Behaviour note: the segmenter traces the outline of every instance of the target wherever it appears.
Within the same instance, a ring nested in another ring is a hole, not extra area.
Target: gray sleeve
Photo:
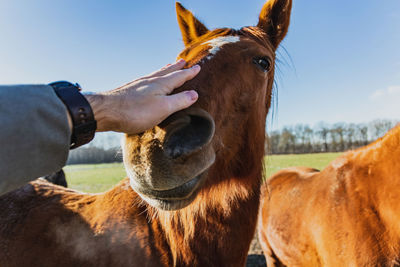
[[[65,106],[54,92],[53,88],[47,85],[17,85],[13,86],[0,86],[0,194],[10,191],[36,178],[56,171],[62,168],[65,164],[68,156],[71,132],[68,123],[67,110]]]

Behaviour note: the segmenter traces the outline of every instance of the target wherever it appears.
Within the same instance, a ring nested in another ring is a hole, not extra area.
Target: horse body
[[[143,200],[131,189],[128,178],[109,191],[103,194],[85,194],[55,186],[43,180],[39,179],[14,192],[2,196],[0,203],[1,227],[0,258],[3,266],[158,266],[243,266],[254,230],[257,213],[253,211],[258,205],[258,190],[254,191],[249,199],[238,201],[235,207],[225,207],[224,214],[215,207],[201,211],[162,212],[153,210],[142,204]],[[229,194],[230,190],[221,186],[220,190]]]
[[[177,88],[175,92],[196,89],[200,99],[190,108],[176,113],[154,128],[138,135],[126,135],[123,147],[124,164],[129,178],[124,180],[110,191],[100,194],[86,194],[60,187],[38,180],[6,195],[0,197],[0,261],[2,266],[186,266],[243,266],[256,225],[263,160],[265,121],[271,100],[274,71],[275,51],[288,30],[291,6],[291,0],[272,0],[264,4],[257,27],[245,27],[239,30],[221,29],[210,31],[187,10],[177,3],[178,20],[186,47],[179,56],[188,62],[187,68],[197,63],[202,66],[202,71],[192,80]]]
[[[113,190],[100,195],[84,194],[53,185],[43,180],[38,179],[18,190],[2,196],[0,204],[1,227],[1,246],[0,257],[2,266],[121,266],[126,264],[133,266],[141,264],[145,266],[160,266],[160,262],[154,262],[155,257],[151,257],[143,243],[149,231],[146,218],[142,216],[133,216],[141,211],[128,207],[136,202],[134,193],[128,194],[133,190],[121,189],[121,185],[116,186]],[[102,212],[97,212],[100,207]]]
[[[398,160],[399,156],[400,132],[400,127],[396,127],[381,139],[363,148],[348,152],[334,161],[321,172],[306,168],[292,168],[280,171],[271,178],[263,188],[259,222],[259,235],[263,249],[267,258],[268,266],[320,266],[397,266],[400,253],[400,229],[398,225],[400,210],[400,172]]]

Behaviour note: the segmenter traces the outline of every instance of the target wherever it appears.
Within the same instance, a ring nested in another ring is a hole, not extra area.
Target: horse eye
[[[272,65],[271,61],[270,59],[266,57],[261,57],[263,58],[257,58],[253,59],[253,63],[254,63],[265,72],[268,72],[270,69]]]

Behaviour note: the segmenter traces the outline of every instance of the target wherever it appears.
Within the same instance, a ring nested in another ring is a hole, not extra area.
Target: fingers
[[[158,89],[161,91],[157,92],[163,94],[168,94],[172,92],[175,88],[177,88],[181,86],[187,81],[192,79],[199,73],[200,69],[201,69],[199,65],[196,65],[188,69],[179,70],[163,76],[157,78],[157,82],[161,85]]]
[[[185,60],[181,59],[176,62],[172,64],[169,64],[159,70],[156,71],[143,78],[151,78],[163,76],[165,75],[181,69],[185,66],[186,62]]]
[[[196,102],[198,98],[198,95],[196,91],[192,90],[191,91],[187,91],[181,92],[177,94],[166,96],[165,97],[166,104],[169,114],[167,115],[169,115],[178,111],[186,108],[190,106]]]

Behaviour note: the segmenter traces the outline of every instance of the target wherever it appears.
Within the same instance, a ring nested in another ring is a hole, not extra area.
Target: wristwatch
[[[92,109],[89,103],[85,97],[80,93],[81,89],[80,85],[78,83],[74,84],[66,81],[59,81],[48,84],[54,88],[54,90],[57,95],[65,105],[71,117],[73,124],[71,139],[70,149],[76,148],[90,142],[94,137],[97,125]]]

